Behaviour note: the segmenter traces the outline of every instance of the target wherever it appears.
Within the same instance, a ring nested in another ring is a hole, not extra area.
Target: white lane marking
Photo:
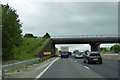
[[[59,59],[58,57],[49,65],[37,76],[34,78],[40,78],[49,68],[53,63]]]
[[[84,65],[85,68],[90,69],[89,67],[85,66]]]

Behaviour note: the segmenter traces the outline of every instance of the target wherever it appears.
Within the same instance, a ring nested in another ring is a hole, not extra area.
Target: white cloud
[[[118,0],[77,0],[69,0],[69,3],[68,0],[27,0],[1,0],[2,3],[5,4],[7,3],[15,9],[16,9],[20,19],[23,24],[22,30],[23,28],[23,33],[32,33],[35,35],[43,35],[47,32],[51,34],[52,35],[56,34],[61,35],[66,35],[64,34],[73,35],[87,35],[108,34],[118,34],[118,28],[117,24],[118,16]],[[82,44],[78,45],[72,45],[70,46],[70,50],[79,49],[83,50],[88,49],[90,49],[90,47]],[[117,2],[115,3],[105,3],[107,2]],[[82,2],[86,2],[87,3],[82,3]],[[101,2],[103,3],[98,3]]]
[[[98,3],[92,2],[81,3],[71,2],[72,3],[66,2],[38,2],[31,0],[30,1],[26,0],[22,1],[23,0],[16,1],[18,0],[5,0],[2,2],[6,3],[8,2],[10,6],[11,6],[16,9],[20,19],[23,24],[23,26],[22,28],[24,33],[29,32],[31,32],[36,35],[42,35],[46,33],[47,32],[53,35],[56,34],[70,34],[68,35],[75,34],[81,35],[94,34],[118,34],[117,25],[118,16],[117,15],[118,11],[117,7],[117,3],[102,3],[96,2]],[[59,32],[58,30],[59,28]]]

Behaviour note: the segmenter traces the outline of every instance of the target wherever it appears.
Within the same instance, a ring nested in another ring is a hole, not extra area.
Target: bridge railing
[[[117,35],[53,35],[55,36],[51,36],[51,38],[107,38],[105,37],[116,38],[120,36]]]

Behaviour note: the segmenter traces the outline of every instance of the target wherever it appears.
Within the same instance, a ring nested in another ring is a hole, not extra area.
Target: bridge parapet
[[[116,35],[53,35],[55,36],[51,36],[51,38],[120,38],[120,36]]]

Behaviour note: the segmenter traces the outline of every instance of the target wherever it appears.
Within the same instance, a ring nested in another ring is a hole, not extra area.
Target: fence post
[[[20,72],[20,66],[18,64],[17,68],[17,72]]]
[[[6,78],[5,77],[5,73],[3,69],[2,71],[2,79]]]

